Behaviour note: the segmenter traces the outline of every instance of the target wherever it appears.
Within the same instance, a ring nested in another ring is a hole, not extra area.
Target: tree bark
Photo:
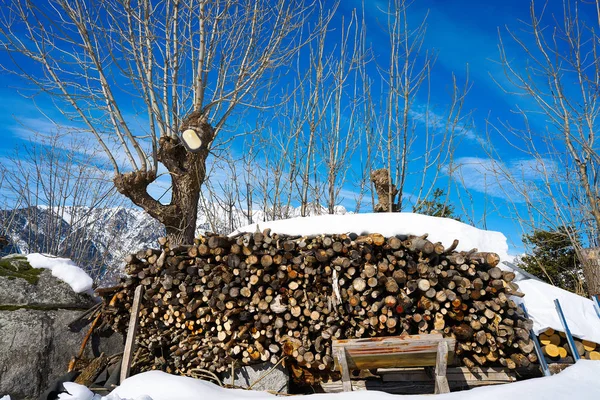
[[[588,248],[586,249],[582,249],[581,252],[583,256],[583,270],[586,283],[588,290],[589,296],[596,295],[600,295],[600,248]]]
[[[375,187],[377,194],[379,203],[374,206],[374,212],[395,212],[399,210],[395,202],[395,198],[398,192],[398,191],[394,184],[390,180],[389,172],[386,168],[376,170],[371,173],[371,179]]]
[[[115,186],[119,192],[127,197],[135,204],[142,208],[165,226],[167,237],[172,246],[183,244],[192,244],[194,239],[196,226],[200,188],[206,177],[206,159],[209,153],[209,147],[215,135],[213,127],[207,123],[199,111],[195,111],[185,118],[180,130],[194,129],[202,140],[202,147],[197,153],[188,152],[179,139],[166,136],[160,138],[157,158],[169,171],[172,181],[172,195],[170,204],[162,204],[150,196],[147,190],[148,186],[156,179],[156,171],[146,171],[140,170],[122,174],[117,174],[114,179]]]

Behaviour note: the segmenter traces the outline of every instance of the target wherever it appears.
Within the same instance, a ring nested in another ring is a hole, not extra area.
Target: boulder
[[[90,296],[73,292],[70,286],[52,276],[51,271],[32,269],[28,264],[25,257],[20,255],[0,258],[0,395],[10,394],[12,400],[35,399],[55,380],[66,373],[70,359],[77,354],[87,332],[87,327],[80,332],[71,332],[67,326],[96,302]],[[102,340],[99,346],[94,353],[104,352],[109,355],[123,352],[123,338],[119,335],[114,335],[108,340]],[[84,357],[94,357],[89,343]]]
[[[0,258],[0,308],[25,306],[38,309],[87,309],[96,303],[89,295],[75,293],[69,285],[54,277],[50,270],[31,268],[25,256],[17,254]]]
[[[275,393],[287,394],[289,389],[289,375],[287,369],[280,364],[252,387],[252,390],[263,391],[271,391]],[[234,371],[233,385],[244,388],[248,388],[272,368],[274,364],[268,362],[239,368]],[[231,372],[223,373],[222,384],[231,384]]]

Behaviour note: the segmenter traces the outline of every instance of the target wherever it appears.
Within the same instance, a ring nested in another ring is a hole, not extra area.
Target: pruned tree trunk
[[[199,111],[194,111],[184,121],[180,130],[191,129],[196,130],[202,141],[202,147],[197,153],[188,152],[179,139],[165,136],[159,140],[158,159],[169,171],[172,181],[172,196],[170,204],[162,204],[151,196],[148,192],[148,187],[156,178],[156,173],[152,171],[135,171],[123,174],[117,174],[114,179],[115,186],[119,192],[129,198],[135,204],[142,208],[165,226],[167,237],[172,245],[193,243],[195,233],[200,193],[200,189],[206,177],[206,159],[209,153],[209,147],[214,137],[214,128],[207,123]]]
[[[394,184],[390,182],[390,176],[387,168],[384,168],[373,171],[371,174],[371,178],[376,190],[378,198],[378,204],[374,205],[374,212],[395,212],[399,210],[394,200],[398,192],[398,191]]]
[[[581,252],[583,256],[583,270],[586,283],[588,290],[589,295],[600,295],[600,248],[589,248],[585,249],[582,249]]]

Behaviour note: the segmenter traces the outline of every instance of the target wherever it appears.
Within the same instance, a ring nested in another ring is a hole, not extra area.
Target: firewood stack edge
[[[537,361],[530,335],[531,323],[509,296],[520,295],[512,273],[498,268],[499,258],[497,254],[476,251],[456,252],[457,240],[449,247],[429,241],[427,237],[342,234],[304,237],[273,234],[267,230],[230,237],[209,234],[196,239],[194,245],[171,248],[165,239],[160,240],[161,249],[149,249],[127,256],[126,276],[119,286],[97,291],[103,298],[100,329],[110,328],[119,332],[126,332],[135,287],[143,285],[144,289],[133,371],[139,372],[156,369],[183,375],[192,375],[195,369],[204,369],[218,374],[240,366],[269,361],[276,364],[282,357],[298,382],[312,383],[331,377],[333,365],[330,339],[374,337],[405,334],[438,333],[457,338],[456,356],[459,364],[469,367],[500,365],[511,369],[526,367]]]
[[[574,361],[565,333],[548,328],[538,336],[543,353],[548,363],[561,362],[573,363]],[[577,351],[581,358],[595,360],[600,360],[600,345],[594,342],[586,340],[582,340],[574,337],[573,342]]]

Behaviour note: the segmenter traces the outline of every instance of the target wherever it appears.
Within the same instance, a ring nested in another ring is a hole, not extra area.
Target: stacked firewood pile
[[[538,338],[542,347],[542,351],[548,363],[557,362],[574,362],[571,351],[568,344],[565,333],[559,331],[555,331],[551,328],[550,328],[540,334]],[[581,358],[596,360],[600,360],[600,345],[594,342],[573,338],[574,340],[575,346]]]
[[[531,326],[510,296],[520,294],[513,280],[515,274],[498,269],[499,257],[493,253],[455,251],[457,240],[448,248],[428,240],[426,235],[419,237],[346,234],[308,237],[293,237],[265,232],[243,234],[233,238],[213,235],[198,238],[194,245],[172,248],[162,239],[160,250],[150,249],[128,256],[126,271],[129,275],[118,287],[103,290],[102,326],[122,332],[126,330],[135,287],[143,284],[144,290],[133,370],[140,371],[158,369],[186,375],[198,368],[220,373],[231,368],[263,361],[277,362],[283,357],[296,373],[319,377],[329,374],[333,366],[331,339],[368,337],[439,332],[457,339],[457,359],[465,366],[501,365],[510,368],[525,367],[537,360],[529,333]]]

